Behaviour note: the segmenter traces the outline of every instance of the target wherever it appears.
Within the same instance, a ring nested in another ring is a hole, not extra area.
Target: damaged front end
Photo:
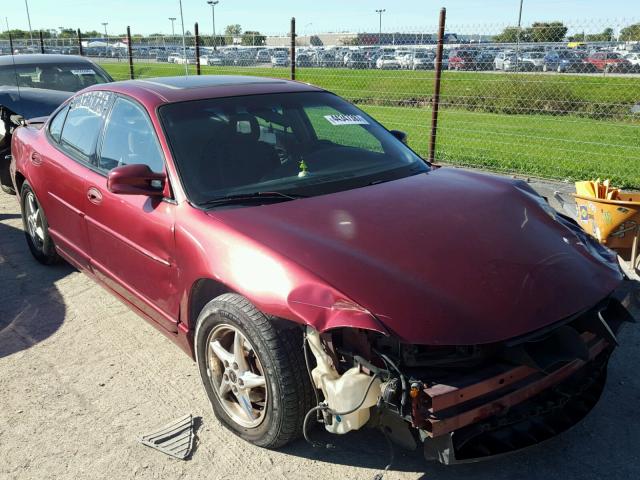
[[[528,335],[493,344],[457,346],[431,346],[406,344],[375,332],[345,327],[320,334],[309,326],[306,341],[316,361],[315,369],[308,365],[314,385],[322,392],[324,400],[306,416],[305,427],[313,412],[329,432],[341,434],[367,425],[380,428],[394,442],[406,448],[415,449],[422,443],[426,459],[448,464],[473,461],[510,452],[539,443],[566,430],[581,420],[596,404],[604,387],[609,357],[617,344],[616,335],[622,323],[633,319],[623,304],[614,295],[590,309]]]

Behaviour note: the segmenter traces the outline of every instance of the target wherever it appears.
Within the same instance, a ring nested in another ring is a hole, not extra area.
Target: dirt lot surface
[[[388,459],[386,443],[377,432],[368,430],[331,438],[338,448],[332,451],[316,451],[300,440],[280,451],[268,451],[248,445],[220,426],[212,413],[193,362],[175,346],[91,280],[68,266],[44,267],[34,261],[26,248],[16,199],[0,193],[0,479],[221,479],[372,479]],[[640,336],[638,325],[628,325],[621,336],[621,345],[611,361],[607,389],[595,410],[574,429],[544,444],[516,454],[481,463],[448,467],[423,461],[420,452],[406,453],[396,449],[396,460],[386,479],[562,479],[640,479],[640,378],[638,371]],[[137,442],[137,437],[188,412],[201,419],[196,450],[189,461],[174,460]]]

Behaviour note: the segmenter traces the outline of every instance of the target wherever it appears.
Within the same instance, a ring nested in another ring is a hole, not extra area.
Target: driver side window
[[[106,172],[120,166],[134,164],[146,164],[153,172],[160,173],[164,171],[164,158],[152,124],[146,112],[136,103],[120,97],[115,102],[105,129],[98,165],[99,169]]]

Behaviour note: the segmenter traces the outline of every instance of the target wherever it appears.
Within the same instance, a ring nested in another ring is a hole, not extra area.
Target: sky
[[[283,34],[288,31],[290,18],[296,16],[298,34],[353,31],[377,31],[379,18],[376,9],[383,9],[383,31],[435,31],[439,9],[443,6],[447,8],[447,31],[458,33],[494,33],[506,25],[517,24],[520,0],[274,0],[221,0],[215,9],[217,31],[222,32],[227,24],[240,24],[243,30],[257,30],[266,34]],[[171,33],[170,17],[178,17],[175,25],[176,33],[181,32],[179,0],[28,0],[32,30],[66,27],[103,31],[102,22],[108,22],[107,33],[123,33],[130,24],[133,33]],[[609,26],[616,28],[640,21],[640,0],[523,0],[522,25],[537,21],[562,20],[576,31],[597,32]],[[201,34],[210,34],[212,28],[211,7],[203,0],[182,0],[185,29],[193,31],[193,24],[198,20]],[[6,29],[5,16],[11,28],[29,29],[24,0],[3,0],[0,12],[2,23],[0,30]]]

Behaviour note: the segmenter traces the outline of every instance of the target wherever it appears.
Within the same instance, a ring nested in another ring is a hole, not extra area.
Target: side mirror
[[[408,140],[408,136],[405,131],[395,130],[390,130],[390,132],[396,139],[400,140],[403,144],[407,145]]]
[[[166,177],[164,173],[156,173],[152,172],[148,165],[140,164],[132,164],[115,168],[109,172],[107,182],[107,189],[111,192],[116,194],[131,195],[144,195],[152,197],[163,197],[163,193]]]

